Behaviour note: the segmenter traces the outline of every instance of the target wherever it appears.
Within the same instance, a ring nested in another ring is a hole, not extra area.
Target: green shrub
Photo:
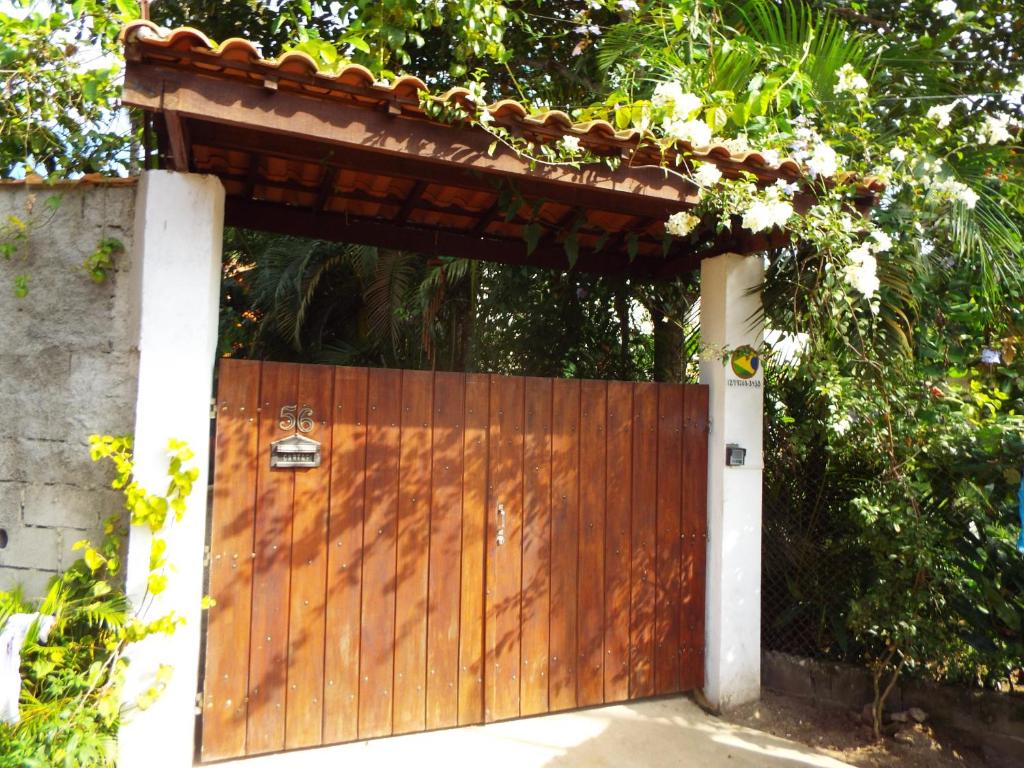
[[[38,611],[56,618],[45,645],[38,642],[33,628],[22,649],[21,721],[15,725],[0,724],[0,768],[24,768],[62,766],[69,768],[104,768],[114,765],[117,751],[116,738],[124,708],[122,696],[128,663],[125,650],[151,634],[171,634],[183,620],[171,613],[147,621],[144,617],[153,596],[166,586],[165,542],[154,534],[147,593],[138,607],[132,607],[124,591],[122,549],[127,535],[124,513],[111,515],[104,524],[104,539],[97,547],[85,540],[75,544],[83,557],[53,580],[46,595],[39,601],[27,601],[19,591],[0,593],[0,627],[13,613]],[[185,467],[193,455],[183,443],[170,441],[169,487],[165,496],[150,495],[132,479],[131,438],[93,436],[91,453],[94,460],[111,459],[118,471],[112,486],[123,492],[130,522],[146,525],[155,533],[164,527],[170,509],[179,520],[199,470]],[[160,693],[172,670],[169,666],[160,668],[155,683],[134,705],[145,709]]]

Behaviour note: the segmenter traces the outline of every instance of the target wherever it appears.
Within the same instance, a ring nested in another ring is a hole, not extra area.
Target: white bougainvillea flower
[[[677,81],[665,81],[657,84],[652,95],[651,102],[653,107],[659,109],[672,108],[676,101],[682,98],[683,92],[681,84]]]
[[[856,72],[852,65],[847,63],[837,70],[838,80],[834,88],[834,93],[838,94],[845,93],[849,93],[855,97],[858,102],[866,101],[869,84],[863,76]]]
[[[941,129],[948,127],[950,120],[951,113],[956,106],[956,102],[944,106],[940,105],[934,106],[929,109],[926,114],[927,117],[936,120],[937,127]]]
[[[808,159],[807,164],[808,169],[813,176],[830,177],[834,176],[838,169],[839,158],[836,152],[830,146],[823,142],[815,146],[810,158]]]
[[[773,149],[764,149],[759,152],[767,164],[773,166],[778,166],[781,161],[781,157],[778,151]]]
[[[713,163],[704,163],[692,174],[692,179],[701,187],[710,187],[718,183],[722,177],[721,171]]]
[[[705,146],[710,143],[712,136],[711,128],[704,122],[698,119],[684,120],[669,116],[663,120],[662,127],[667,136],[676,140],[687,141],[693,146]]]
[[[799,190],[799,186],[798,182],[787,182],[782,179],[776,181],[775,186],[780,192],[788,196],[792,196]]]
[[[481,124],[487,125],[493,122],[494,118],[489,110],[484,109],[481,112],[478,119]]]
[[[970,209],[974,209],[979,199],[978,194],[968,186],[952,178],[937,179],[929,187],[928,194],[931,201],[939,203],[948,201],[961,203]]]
[[[687,212],[678,212],[671,215],[665,225],[666,232],[676,237],[684,237],[690,234],[700,222],[700,218]]]
[[[999,114],[997,115],[986,115],[984,123],[978,132],[979,140],[992,145],[998,144],[1010,140],[1012,137],[1008,129],[1011,123],[1010,115],[1004,114]]]
[[[580,152],[580,140],[577,136],[566,135],[561,138],[561,145],[570,153],[574,154]]]
[[[876,252],[885,252],[890,250],[894,242],[887,233],[880,229],[876,229],[871,232],[869,246]]]
[[[850,251],[847,255],[849,262],[844,269],[844,279],[848,285],[868,299],[874,296],[880,286],[880,282],[877,275],[877,261],[871,253],[867,244],[863,244]]]
[[[888,154],[890,159],[897,163],[901,163],[906,159],[907,155],[905,151],[899,147],[893,147]]]
[[[619,6],[622,11],[627,12],[635,12],[639,10],[639,6],[636,0],[619,0]]]
[[[962,189],[959,190],[958,198],[968,209],[974,209],[979,199],[979,195],[972,189],[965,185],[961,185]]]
[[[764,199],[755,200],[743,214],[741,226],[753,233],[770,230],[775,227],[784,227],[795,212],[791,203],[778,199],[778,190],[770,187]]]
[[[953,0],[941,0],[933,5],[933,11],[940,16],[953,16],[958,10],[957,3]]]
[[[655,108],[668,110],[672,118],[681,121],[687,120],[701,109],[702,102],[694,93],[684,92],[681,85],[678,81],[670,81],[657,84],[651,100],[652,104]]]
[[[843,416],[834,422],[832,426],[835,433],[840,437],[846,434],[849,430],[852,424],[848,416]]]

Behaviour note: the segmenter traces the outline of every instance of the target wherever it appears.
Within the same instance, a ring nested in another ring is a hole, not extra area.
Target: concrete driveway
[[[803,766],[841,768],[847,765],[810,748],[757,731],[726,723],[703,712],[687,697],[674,697],[489,724],[229,761],[217,765],[238,768],[383,768],[402,766],[461,768],[621,768],[628,765],[640,768],[715,768],[722,765],[731,768],[797,768]]]

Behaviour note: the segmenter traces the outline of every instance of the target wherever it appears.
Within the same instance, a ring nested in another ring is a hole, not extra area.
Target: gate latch
[[[496,536],[496,544],[499,546],[504,545],[506,539],[505,534],[505,523],[506,519],[505,514],[505,509],[503,503],[498,503],[498,516],[499,524]]]

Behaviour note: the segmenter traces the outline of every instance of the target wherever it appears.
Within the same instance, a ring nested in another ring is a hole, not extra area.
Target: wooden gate
[[[220,364],[209,580],[216,605],[209,611],[203,688],[202,759],[210,760],[483,722],[690,690],[703,684],[707,391],[704,386],[544,379],[222,360]],[[321,444],[319,468],[271,467],[271,443],[298,432]]]

